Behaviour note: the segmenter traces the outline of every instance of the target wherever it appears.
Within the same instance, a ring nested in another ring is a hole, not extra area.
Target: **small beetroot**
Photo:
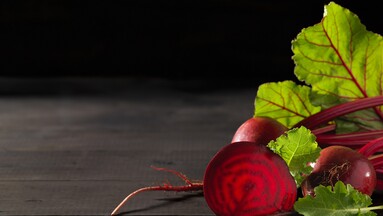
[[[277,121],[271,118],[265,117],[251,117],[239,126],[234,135],[231,142],[244,142],[242,141],[250,142],[254,142],[254,143],[267,145],[269,141],[273,140],[277,138],[289,129]]]
[[[356,151],[350,148],[342,146],[330,146],[321,150],[320,155],[313,167],[312,174],[308,175],[301,185],[303,196],[310,195],[314,196],[314,188],[319,185],[330,186],[334,186],[337,181],[341,181],[352,186],[359,191],[370,196],[373,193],[375,188],[377,179],[375,170],[368,158]]]

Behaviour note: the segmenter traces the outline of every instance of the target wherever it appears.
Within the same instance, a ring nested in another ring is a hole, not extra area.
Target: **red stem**
[[[152,166],[152,168],[156,170],[161,171],[169,172],[175,175],[181,179],[185,182],[185,185],[178,186],[174,186],[169,184],[165,184],[161,186],[150,186],[141,188],[134,191],[124,198],[124,200],[112,211],[111,215],[115,215],[124,204],[130,199],[134,196],[142,192],[147,191],[177,191],[175,192],[199,191],[203,190],[203,182],[193,182],[190,180],[183,174],[174,170],[167,169],[165,168],[161,168]]]
[[[369,157],[376,153],[378,151],[383,148],[383,137],[381,137],[376,139],[375,139],[369,142],[360,149],[359,148],[359,153],[363,154],[364,156]]]
[[[312,131],[313,134],[317,136],[318,135],[332,131],[334,131],[336,129],[336,125],[335,124],[331,124],[320,128],[314,129]]]
[[[383,164],[383,154],[379,154],[381,155],[375,156],[370,158],[369,160],[374,167],[376,171],[379,170],[380,170],[380,169]]]
[[[351,147],[355,148],[360,147],[378,138],[383,137],[383,130],[376,130],[372,131],[358,132],[343,134],[318,134],[317,137],[317,141],[320,145],[324,146],[333,145],[339,145]]]
[[[370,97],[356,100],[340,104],[321,111],[308,117],[297,123],[294,127],[304,126],[309,129],[313,129],[318,126],[329,121],[341,116],[360,110],[364,109],[378,106],[383,105],[383,96],[377,96],[375,97]]]

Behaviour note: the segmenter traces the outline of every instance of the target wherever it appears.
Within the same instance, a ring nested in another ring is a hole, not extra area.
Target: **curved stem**
[[[373,130],[375,131],[358,132],[343,134],[318,134],[317,137],[317,142],[321,144],[323,146],[335,145],[339,145],[346,146],[354,148],[361,147],[366,144],[377,138],[383,137],[383,130]]]
[[[319,128],[314,129],[313,128],[312,133],[317,136],[318,135],[332,131],[334,131],[336,129],[336,125],[335,124],[332,124]]]
[[[373,166],[374,166],[375,170],[380,170],[380,168],[383,164],[383,154],[379,154],[381,155],[374,156],[370,158],[369,159],[369,160]]]
[[[383,137],[381,137],[376,139],[375,139],[369,142],[360,149],[359,148],[359,153],[363,154],[364,156],[369,157],[376,153],[379,150],[383,148]]]
[[[309,129],[313,129],[318,126],[329,121],[341,116],[360,110],[374,107],[378,106],[383,105],[383,96],[375,96],[377,97],[372,97],[360,99],[340,104],[321,111],[304,119],[296,124],[294,127],[304,126]]]

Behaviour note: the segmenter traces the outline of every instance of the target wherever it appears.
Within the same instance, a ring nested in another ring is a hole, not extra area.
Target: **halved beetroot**
[[[296,184],[288,169],[287,165],[283,159],[263,145],[256,145],[251,142],[238,142],[238,143],[225,146],[216,154],[210,162],[205,172],[203,183],[203,188],[205,199],[208,205],[215,214],[223,216],[229,215],[244,216],[267,215],[278,212],[291,211],[297,196],[297,189]]]

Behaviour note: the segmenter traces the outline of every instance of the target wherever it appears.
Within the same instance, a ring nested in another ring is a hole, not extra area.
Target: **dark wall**
[[[9,0],[0,2],[0,52],[1,76],[45,77],[70,76],[121,76],[162,77],[178,80],[205,80],[212,81],[220,79],[231,82],[254,83],[290,79],[293,75],[293,68],[291,42],[301,29],[319,22],[323,14],[323,6],[330,1],[310,1],[294,2],[290,1],[224,0],[206,0],[202,1],[190,0],[165,1],[161,0],[87,1],[58,1],[54,0],[40,1],[23,1]],[[358,14],[367,28],[378,33],[383,34],[382,16],[377,7],[364,1],[334,1]]]

